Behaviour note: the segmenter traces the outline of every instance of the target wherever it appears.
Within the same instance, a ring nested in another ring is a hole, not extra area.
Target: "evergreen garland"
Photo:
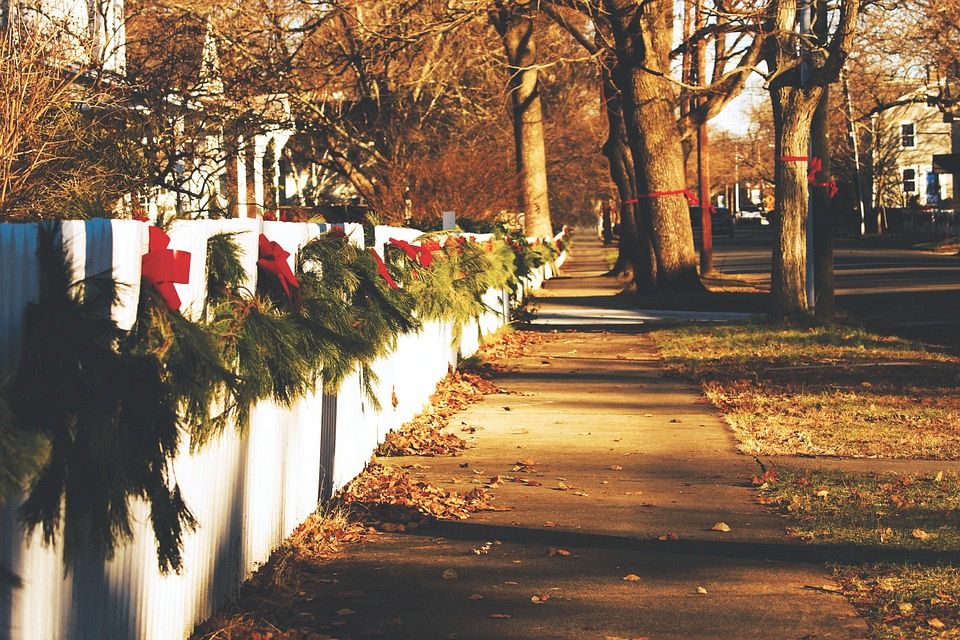
[[[170,462],[177,453],[180,428],[190,434],[191,447],[199,447],[232,422],[243,430],[255,403],[268,398],[287,406],[311,390],[321,378],[326,392],[335,393],[346,377],[359,369],[368,396],[376,407],[371,363],[394,347],[398,334],[419,329],[419,320],[452,319],[457,330],[484,312],[482,297],[487,290],[515,287],[520,265],[551,259],[547,246],[516,254],[501,238],[477,244],[451,238],[436,246],[435,259],[428,268],[392,247],[390,268],[405,287],[394,290],[381,276],[374,256],[335,234],[319,236],[302,247],[295,266],[300,285],[295,296],[284,291],[273,274],[261,271],[256,292],[244,287],[245,273],[234,233],[211,236],[206,257],[208,302],[202,322],[192,322],[170,307],[149,281],[142,281],[136,326],[129,333],[118,329],[108,314],[118,286],[107,276],[72,284],[57,227],[45,226],[40,239],[41,293],[39,302],[27,308],[22,362],[9,390],[10,411],[0,392],[0,491],[31,478],[20,516],[28,529],[40,526],[48,543],[62,530],[65,562],[70,566],[81,556],[109,557],[119,542],[133,535],[129,502],[140,497],[149,503],[161,571],[180,570],[182,534],[196,525],[171,474]]]
[[[413,300],[405,291],[389,287],[378,272],[376,260],[370,253],[354,246],[344,237],[327,234],[311,240],[300,251],[298,271],[303,299],[301,322],[310,329],[306,334],[314,339],[308,346],[323,369],[325,390],[334,393],[348,374],[359,367],[367,396],[373,406],[379,408],[373,385],[376,379],[369,365],[377,358],[385,355],[395,346],[397,335],[419,329],[419,324],[413,314]],[[333,345],[324,336],[340,336]],[[336,345],[335,353],[329,348]]]
[[[27,308],[23,356],[12,388],[12,404],[19,426],[49,442],[50,454],[33,479],[19,514],[28,530],[41,525],[45,541],[50,542],[62,528],[64,559],[69,567],[82,557],[110,557],[118,542],[132,535],[130,504],[133,498],[144,498],[150,505],[152,522],[158,545],[158,561],[162,571],[178,570],[182,563],[180,548],[183,531],[195,524],[170,473],[169,461],[176,453],[178,441],[177,398],[171,391],[158,355],[119,348],[125,337],[109,317],[109,305],[115,297],[114,284],[108,277],[71,284],[59,235],[51,226],[42,227],[38,253],[41,272],[40,301]]]
[[[387,244],[387,252],[391,262],[399,267],[404,289],[415,299],[418,318],[426,320],[452,320],[455,340],[459,339],[464,325],[475,320],[487,310],[482,298],[489,288],[500,289],[509,288],[515,277],[514,255],[501,240],[492,240],[488,243],[469,242],[465,238],[446,235],[426,234],[420,240],[422,248],[433,248],[433,259],[425,267],[422,260],[408,254],[401,246]],[[442,245],[438,240],[444,239]]]

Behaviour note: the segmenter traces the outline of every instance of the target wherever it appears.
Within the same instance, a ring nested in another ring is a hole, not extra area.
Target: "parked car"
[[[759,208],[754,207],[752,208],[745,208],[736,214],[735,217],[738,224],[754,224],[765,225],[770,224],[766,218],[766,212]]]
[[[711,217],[712,231],[714,236],[721,235],[725,235],[729,237],[734,237],[735,233],[734,226],[734,216],[727,207],[714,207]],[[699,231],[701,227],[701,208],[698,206],[691,206],[690,211],[691,221],[692,227],[696,235]]]

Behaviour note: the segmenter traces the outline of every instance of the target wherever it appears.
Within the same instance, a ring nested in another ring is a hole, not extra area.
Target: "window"
[[[904,148],[912,148],[916,146],[915,133],[915,124],[911,122],[901,124],[901,146]]]
[[[908,168],[902,170],[903,182],[903,189],[904,193],[916,193],[916,170],[912,168]]]

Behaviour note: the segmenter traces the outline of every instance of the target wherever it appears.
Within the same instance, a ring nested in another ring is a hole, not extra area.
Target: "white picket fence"
[[[20,530],[15,511],[23,496],[8,496],[0,512],[0,562],[22,578],[23,586],[0,594],[0,638],[41,640],[181,640],[232,596],[239,586],[316,507],[323,494],[339,489],[361,471],[384,436],[424,408],[436,384],[459,359],[474,354],[482,338],[507,322],[511,304],[506,291],[489,291],[484,299],[490,310],[464,329],[455,345],[451,323],[429,322],[419,332],[400,336],[394,352],[374,363],[380,409],[372,408],[362,392],[358,374],[349,378],[335,397],[313,392],[288,408],[264,401],[254,409],[245,438],[230,429],[194,454],[183,450],[174,461],[175,476],[200,527],[184,538],[184,569],[178,575],[162,575],[157,568],[156,547],[145,503],[135,505],[135,536],[109,560],[87,563],[65,574],[61,548],[44,546],[38,532],[28,538]],[[109,271],[124,286],[111,314],[120,327],[129,328],[134,322],[139,291],[141,256],[148,250],[147,226],[137,221],[95,220],[62,223],[62,235],[69,265],[78,279]],[[304,243],[326,230],[325,225],[247,220],[178,221],[170,232],[172,249],[190,251],[193,257],[189,284],[176,285],[187,317],[197,317],[205,303],[205,260],[207,239],[218,232],[237,231],[251,290],[255,287],[258,234],[263,233],[294,255]],[[0,375],[10,375],[19,359],[25,308],[38,299],[37,224],[0,225]],[[411,229],[377,228],[378,244],[390,237],[412,240],[421,234]],[[525,279],[524,290],[538,287],[551,273],[545,268]],[[358,224],[343,227],[351,241],[363,246],[363,233]]]

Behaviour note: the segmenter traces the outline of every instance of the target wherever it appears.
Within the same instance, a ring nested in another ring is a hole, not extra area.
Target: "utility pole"
[[[863,185],[860,168],[859,142],[856,132],[853,116],[852,103],[848,80],[845,69],[841,69],[842,84],[846,103],[848,131],[851,140],[855,163],[854,170],[857,191],[859,216],[860,220],[859,233],[861,237],[865,235],[865,210]]]
[[[814,245],[814,219],[811,193],[808,188],[807,216],[806,221],[806,275],[807,307],[810,312],[815,311],[815,294]],[[813,0],[802,0],[802,4],[798,5],[799,15],[800,45],[799,55],[800,59],[800,72],[801,86],[806,89],[810,83],[810,72],[808,55],[809,51],[809,44],[808,39],[811,35],[811,12]],[[808,163],[812,157],[812,148],[808,143]]]
[[[702,237],[700,256],[700,274],[705,275],[711,273],[714,269],[711,206],[709,152],[709,143],[706,114],[698,116],[697,137],[697,156]],[[706,85],[706,44],[698,40],[696,44],[696,68],[697,84],[702,87]],[[695,7],[695,28],[697,32],[702,32],[707,23],[703,9],[703,0],[696,0]],[[698,107],[702,101],[698,98],[694,100]]]
[[[740,213],[740,195],[739,188],[740,190],[739,179],[739,152],[738,149],[735,153],[735,187],[733,200],[734,204],[734,214],[736,215]]]

